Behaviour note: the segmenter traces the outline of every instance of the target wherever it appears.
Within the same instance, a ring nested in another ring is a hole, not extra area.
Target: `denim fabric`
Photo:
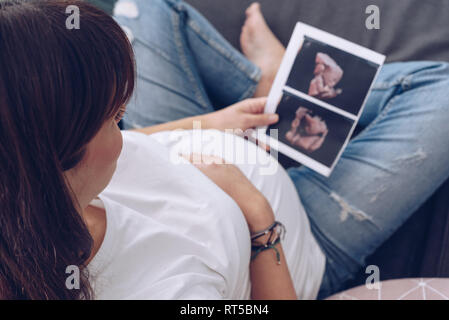
[[[288,169],[289,174],[295,184],[310,220],[312,230],[327,257],[326,271],[319,297],[324,297],[343,289],[346,282],[350,280],[355,272],[365,265],[365,259],[397,230],[449,176],[449,100],[447,94],[449,87],[449,67],[447,63],[431,62],[409,62],[385,65],[381,72],[367,103],[359,124],[363,127],[363,131],[351,141],[331,176],[325,178],[304,167]]]
[[[136,57],[138,72],[137,91],[127,108],[127,113],[124,118],[124,128],[128,129],[158,124],[191,116],[208,113],[232,104],[253,95],[260,77],[260,70],[240,53],[229,45],[197,11],[182,1],[170,0],[120,0],[118,6],[127,3],[137,5],[138,16],[116,15],[115,19],[130,33]]]
[[[108,13],[108,14],[112,14],[112,11],[114,7],[117,0],[87,0],[87,1]]]
[[[449,87],[449,65],[441,62],[409,62],[385,65],[381,71],[359,123],[361,133],[352,139],[331,176],[326,178],[305,167],[290,168],[288,172],[293,181],[310,220],[312,231],[326,256],[326,269],[319,297],[323,298],[344,288],[346,284],[365,263],[365,259],[402,225],[417,208],[449,177],[449,101],[447,94]],[[174,0],[120,0],[138,6],[138,16],[128,17],[124,14],[116,17],[117,21],[129,31],[137,57],[138,75],[137,91],[124,118],[125,128],[143,127],[191,116],[207,113],[252,96],[260,78],[260,70],[227,43],[201,15],[186,3]]]

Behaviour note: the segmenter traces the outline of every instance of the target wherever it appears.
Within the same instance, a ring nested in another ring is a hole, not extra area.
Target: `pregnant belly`
[[[295,187],[289,176],[277,160],[255,144],[238,136],[215,130],[204,130],[199,132],[195,131],[162,132],[151,135],[153,138],[170,148],[170,153],[174,155],[195,153],[219,157],[237,166],[256,188],[262,192],[272,206],[276,219],[286,226],[287,232],[283,243],[283,247],[291,275],[299,297],[307,299],[313,299],[319,286],[324,268],[324,257],[311,232],[309,222],[305,211],[302,205]]]

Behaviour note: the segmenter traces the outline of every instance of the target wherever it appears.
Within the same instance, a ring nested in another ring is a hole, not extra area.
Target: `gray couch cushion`
[[[387,55],[387,61],[416,60],[438,60],[449,61],[449,1],[444,0],[314,0],[259,0],[262,6],[262,10],[270,27],[283,43],[287,44],[296,22],[301,21],[333,33]],[[235,47],[239,48],[239,38],[240,30],[245,18],[244,11],[253,0],[186,0],[207,17],[212,23]],[[368,30],[365,26],[365,21],[368,16],[365,12],[366,6],[376,4],[380,10],[380,30]]]

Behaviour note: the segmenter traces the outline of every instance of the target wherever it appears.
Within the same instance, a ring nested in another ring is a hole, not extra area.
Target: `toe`
[[[254,13],[255,12],[260,11],[260,3],[256,2],[255,2],[251,4],[246,11],[246,15],[250,15]]]
[[[243,26],[241,30],[240,38],[240,42],[242,46],[243,47],[246,43],[247,27],[245,26]]]

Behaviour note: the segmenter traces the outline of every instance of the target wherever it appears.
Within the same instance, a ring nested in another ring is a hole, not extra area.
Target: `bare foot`
[[[260,9],[260,4],[256,2],[251,5],[246,11],[247,17],[241,32],[240,41],[243,53],[246,57],[260,68],[262,72],[262,76],[254,96],[257,97],[267,96],[271,87],[284,55],[285,49],[269,28],[264,18]]]

